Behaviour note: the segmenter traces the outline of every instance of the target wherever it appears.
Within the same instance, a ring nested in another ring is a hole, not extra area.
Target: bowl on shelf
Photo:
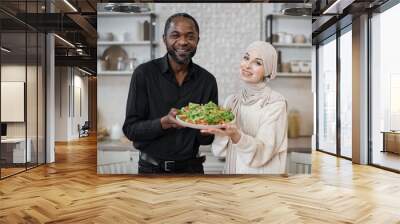
[[[125,68],[124,62],[128,59],[128,55],[127,53],[122,47],[118,46],[111,46],[104,51],[102,58],[106,63],[106,70],[124,70]]]
[[[306,43],[306,39],[305,35],[295,35],[294,38],[294,43],[298,44],[302,44]]]
[[[286,34],[285,32],[279,32],[274,35],[276,35],[275,40],[276,38],[276,43],[283,43],[285,42],[285,38]]]
[[[290,62],[290,66],[291,72],[295,73],[299,73],[301,68],[300,67],[300,63],[301,65],[300,61],[296,60]]]
[[[309,61],[301,61],[300,64],[300,72],[305,73],[310,73],[311,71],[311,62]]]
[[[101,41],[113,41],[114,39],[114,34],[110,32],[107,32],[103,33],[98,33],[98,40]]]
[[[279,32],[277,33],[278,37],[279,43],[284,44],[292,44],[293,42],[293,35],[289,33],[283,32]]]
[[[286,33],[285,38],[285,39],[284,43],[287,44],[292,44],[293,42],[293,35],[288,33]]]

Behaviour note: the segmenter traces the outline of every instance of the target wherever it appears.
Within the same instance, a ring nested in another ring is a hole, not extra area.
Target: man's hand
[[[160,119],[161,125],[163,129],[176,128],[181,128],[183,127],[179,125],[175,117],[177,116],[178,110],[176,108],[172,108],[167,115],[166,115]]]

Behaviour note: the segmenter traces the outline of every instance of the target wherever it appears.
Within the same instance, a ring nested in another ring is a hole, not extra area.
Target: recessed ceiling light
[[[67,1],[69,0],[64,0],[65,4],[67,4],[73,11],[78,12],[78,10],[69,2]]]
[[[337,0],[327,8],[322,14],[342,14],[344,9],[353,3],[356,0]]]
[[[65,39],[60,36],[56,34],[53,35],[56,37],[66,44],[73,48],[75,48],[75,45],[74,45]]]
[[[93,74],[85,70],[78,67],[78,71],[79,70],[84,73],[89,75],[90,76]]]

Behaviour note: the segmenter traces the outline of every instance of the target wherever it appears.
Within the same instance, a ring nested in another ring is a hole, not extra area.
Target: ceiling
[[[312,28],[313,44],[319,43],[321,41],[327,38],[333,34],[337,31],[347,26],[352,23],[353,18],[365,13],[372,12],[379,7],[389,1],[387,0],[312,0]]]
[[[79,66],[95,73],[96,69],[96,60],[97,34],[96,29],[97,25],[96,14],[96,0],[70,0],[66,1],[62,0],[0,0],[0,24],[2,32],[2,45],[13,50],[7,56],[8,60],[20,58],[24,59],[26,54],[30,59],[38,49],[32,44],[25,45],[25,36],[19,33],[32,32],[37,33],[52,32],[76,46],[72,48],[71,45],[67,44],[59,38],[55,38],[56,65],[70,65]],[[28,35],[28,43],[32,35]],[[53,13],[49,13],[51,7]],[[75,64],[70,64],[72,60]]]

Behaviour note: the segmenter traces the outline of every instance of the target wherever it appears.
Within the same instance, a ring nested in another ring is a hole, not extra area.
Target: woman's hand
[[[231,138],[232,142],[236,144],[240,140],[241,136],[241,135],[239,131],[235,125],[223,125],[222,128],[219,129],[215,128],[205,129],[201,130],[201,133],[206,133],[223,136],[227,136]]]

